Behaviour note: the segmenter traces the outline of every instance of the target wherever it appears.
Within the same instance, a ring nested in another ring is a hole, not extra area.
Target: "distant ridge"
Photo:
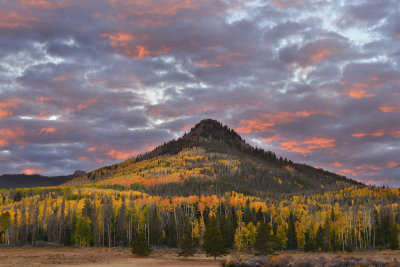
[[[37,187],[55,186],[60,185],[76,177],[81,176],[86,172],[77,170],[72,175],[62,176],[55,176],[51,177],[47,176],[44,176],[37,174],[28,175],[24,174],[5,174],[0,176],[0,189],[26,188]]]

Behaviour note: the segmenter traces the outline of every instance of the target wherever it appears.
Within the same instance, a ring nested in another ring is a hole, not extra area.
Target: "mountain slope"
[[[251,147],[234,131],[214,120],[208,119],[200,122],[187,134],[177,140],[171,141],[156,148],[150,152],[111,166],[104,167],[67,182],[67,185],[86,184],[92,183],[98,186],[107,187],[139,189],[152,194],[163,195],[219,194],[234,191],[252,195],[264,195],[274,193],[307,193],[338,189],[353,185],[362,185],[357,182],[336,174],[302,164],[298,164],[285,159],[279,158],[272,152]]]

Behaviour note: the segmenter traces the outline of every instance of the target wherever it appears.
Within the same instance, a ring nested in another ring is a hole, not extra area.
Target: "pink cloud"
[[[38,174],[44,172],[44,170],[42,169],[35,169],[31,168],[33,169],[24,169],[20,172],[27,175]]]
[[[312,137],[312,138],[301,141],[294,140],[286,141],[280,143],[282,149],[286,150],[290,152],[294,152],[303,154],[303,155],[314,152],[315,150],[319,150],[329,148],[331,148],[335,146],[335,139],[330,138],[326,138]]]

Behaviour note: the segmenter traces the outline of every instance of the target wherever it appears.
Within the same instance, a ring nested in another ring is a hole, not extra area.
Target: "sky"
[[[261,1],[231,0],[90,0],[86,1],[50,0],[0,0],[0,174],[15,173],[58,175],[69,174],[78,169],[87,171],[122,161],[182,135],[202,119],[213,118],[234,129],[251,145],[273,151],[279,156],[342,174],[365,183],[400,187],[400,0],[265,0]]]

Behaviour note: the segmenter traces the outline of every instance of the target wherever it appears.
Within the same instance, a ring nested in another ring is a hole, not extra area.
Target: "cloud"
[[[371,132],[366,132],[368,133],[361,132],[353,133],[352,136],[356,138],[360,138],[368,136],[376,137],[380,137],[386,135],[400,135],[400,130],[390,130],[381,129]]]
[[[54,133],[58,130],[57,129],[53,127],[49,127],[47,128],[42,128],[39,133],[39,134],[48,133]]]
[[[32,23],[38,21],[38,18],[31,16],[27,16],[24,14],[18,13],[15,11],[8,12],[0,11],[0,28],[20,28],[18,27],[32,28]]]
[[[24,169],[20,171],[22,172],[21,173],[28,175],[37,174],[39,174],[45,171],[42,169]]]
[[[273,5],[279,8],[287,8],[298,5],[299,4],[304,1],[302,0],[273,0]]]
[[[15,127],[17,128],[6,128],[0,129],[0,147],[6,147],[11,144],[17,144],[22,145],[20,144],[25,144],[23,137],[25,135],[25,131],[20,127]]]
[[[347,175],[358,180],[400,186],[398,160],[400,150],[399,131],[399,70],[400,51],[398,43],[400,31],[399,12],[393,0],[344,2],[340,5],[333,1],[318,2],[295,0],[247,1],[170,0],[166,1],[118,0],[59,1],[37,0],[3,0],[0,10],[0,69],[0,169],[5,173],[16,173],[26,169],[42,170],[45,175],[68,174],[79,168],[87,171],[134,156],[181,135],[201,119],[214,118],[234,128],[252,145],[275,151],[280,156]]]
[[[0,120],[5,117],[8,117],[12,115],[13,113],[13,109],[17,108],[17,106],[19,102],[19,100],[14,98],[15,99],[7,99],[3,102],[0,102]]]
[[[240,126],[235,129],[241,133],[248,133],[257,132],[268,131],[276,125],[283,124],[287,124],[305,117],[308,117],[314,115],[330,115],[331,112],[326,111],[304,110],[293,112],[287,112],[283,111],[278,113],[270,114],[259,114],[260,119],[250,120],[240,120]]]
[[[380,106],[379,109],[380,111],[385,112],[400,112],[400,106]]]
[[[314,150],[318,150],[322,149],[331,148],[335,146],[335,140],[333,139],[316,137],[312,137],[312,138],[302,141],[297,141],[293,140],[281,142],[280,144],[282,148],[282,149],[286,150],[290,152],[294,152],[303,154],[307,154],[313,152]]]

